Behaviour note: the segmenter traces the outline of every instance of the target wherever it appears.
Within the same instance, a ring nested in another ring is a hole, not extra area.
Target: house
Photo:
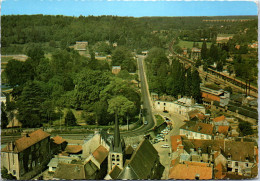
[[[66,140],[61,137],[57,135],[58,136],[56,136],[52,138],[51,139],[51,149],[53,154],[56,154],[60,152],[64,151],[67,146],[67,144],[68,144]]]
[[[174,135],[176,136],[172,136],[170,137],[171,141],[171,144],[172,152],[175,152],[182,149],[183,151],[183,148],[182,139],[180,135]]]
[[[110,143],[108,141],[108,134],[104,131],[96,131],[94,135],[87,141],[82,145],[82,149],[83,149],[82,153],[82,157],[85,158],[86,158],[92,153],[101,145],[107,149],[108,151],[110,148]]]
[[[19,180],[23,180],[30,179],[34,176],[41,172],[47,165],[51,159],[50,140],[50,134],[47,133],[39,129],[16,140],[10,143],[5,147],[1,151],[1,167],[5,167],[8,171],[8,172],[14,176]]]
[[[65,163],[69,164],[73,162],[71,161],[79,161],[80,159],[81,158],[67,156],[57,155],[55,155],[55,157],[51,159],[51,160],[47,166],[49,167],[48,171],[51,172],[55,172],[57,168],[59,163]]]
[[[225,106],[229,104],[230,97],[230,93],[221,89],[219,90],[215,90],[201,86],[201,92],[203,99],[203,103],[205,106],[212,107],[210,106],[214,103],[212,102],[218,102],[220,106],[224,107]]]
[[[63,163],[59,163],[55,172],[53,176],[53,180],[79,180],[94,179],[96,179],[92,177],[92,174],[96,172],[97,168],[93,163],[89,164],[85,164],[85,165],[79,162],[80,163],[69,163],[71,164]]]
[[[155,110],[160,111],[164,111],[171,113],[175,113],[181,115],[187,120],[189,120],[189,115],[188,113],[193,110],[198,110],[202,113],[205,114],[205,109],[204,107],[197,104],[196,105],[194,99],[190,98],[182,97],[184,98],[179,98],[178,100],[173,102],[167,101],[156,100],[154,103],[154,106]]]
[[[187,180],[209,180],[213,178],[213,170],[211,166],[207,163],[191,162],[185,162],[182,164],[177,164],[171,168],[170,169],[168,178],[170,179]]]
[[[77,41],[75,46],[75,50],[80,51],[86,51],[87,45],[88,47],[88,42],[86,41]]]
[[[180,135],[186,136],[189,139],[204,139],[209,140],[213,139],[213,125],[211,124],[204,123],[200,122],[196,122],[192,121],[190,122],[188,122],[184,125],[180,127]]]
[[[150,51],[142,51],[142,53],[141,51],[142,55],[147,56],[149,52]]]
[[[15,115],[14,115],[12,119],[11,118],[11,122],[10,120],[7,126],[7,128],[17,128],[17,127],[21,128],[22,127],[22,123],[17,119]]]
[[[229,123],[224,115],[218,117],[215,117],[212,121],[215,126],[229,126]]]
[[[249,176],[251,175],[251,170],[254,165],[256,162],[256,153],[254,152],[255,146],[253,142],[241,142],[229,141],[225,141],[224,156],[226,157],[227,161],[227,170],[228,172],[232,172],[240,175]]]
[[[82,145],[67,145],[65,149],[65,153],[66,152],[69,154],[81,154],[82,152]]]
[[[198,110],[197,109],[193,109],[195,110],[192,110],[188,112],[189,120],[194,121],[202,121],[203,122],[204,120],[205,122],[208,117],[204,114]]]
[[[118,74],[121,70],[121,66],[112,66],[112,73],[114,74]]]

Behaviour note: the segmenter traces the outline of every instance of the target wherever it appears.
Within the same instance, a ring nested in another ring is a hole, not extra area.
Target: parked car
[[[169,148],[169,145],[167,144],[165,144],[160,147],[164,148]]]
[[[147,125],[149,123],[146,121],[144,121],[144,125]]]
[[[164,138],[158,138],[158,141],[164,141]]]

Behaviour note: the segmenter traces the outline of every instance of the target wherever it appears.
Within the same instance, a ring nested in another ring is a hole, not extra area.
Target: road
[[[131,136],[144,135],[146,131],[147,131],[154,127],[155,123],[154,122],[150,100],[148,86],[145,74],[144,65],[144,60],[145,56],[138,55],[138,60],[137,58],[138,63],[139,73],[141,84],[141,91],[143,106],[144,109],[146,110],[145,119],[148,123],[147,125],[144,125],[134,130],[124,132],[120,133],[123,136]]]

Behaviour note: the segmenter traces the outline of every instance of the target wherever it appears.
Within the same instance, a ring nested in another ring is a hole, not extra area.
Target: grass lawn
[[[1,61],[2,63],[7,62],[13,58],[14,57],[9,56],[11,57],[5,57],[1,56]]]
[[[191,48],[189,49],[193,48],[193,43],[195,42],[191,41],[186,41],[180,40],[178,44],[181,48]],[[211,44],[210,42],[207,42],[207,48],[210,48]],[[200,49],[202,47],[202,43],[204,42],[198,42],[199,44]]]
[[[162,124],[162,122],[163,124],[165,120],[164,119],[161,115],[155,115],[156,120],[157,124],[157,126]]]

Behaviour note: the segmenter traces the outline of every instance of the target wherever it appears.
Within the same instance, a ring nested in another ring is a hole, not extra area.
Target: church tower
[[[108,157],[108,172],[110,172],[114,165],[116,165],[120,168],[123,169],[124,159],[124,155],[123,157],[124,151],[124,143],[123,138],[121,141],[120,136],[119,126],[118,122],[117,115],[116,116],[114,132],[114,137],[111,143],[111,144]]]

